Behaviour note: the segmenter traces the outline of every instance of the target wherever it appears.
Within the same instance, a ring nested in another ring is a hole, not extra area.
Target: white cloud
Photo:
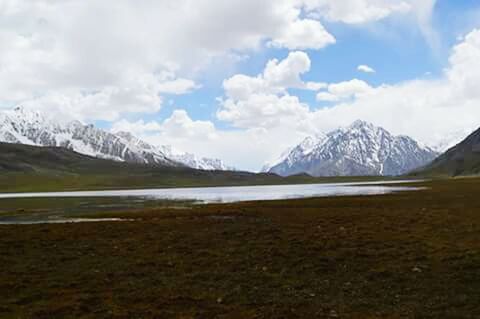
[[[235,126],[241,128],[253,128],[257,127],[268,128],[283,125],[287,128],[287,126],[293,126],[305,117],[309,109],[307,105],[300,102],[298,97],[285,94],[280,96],[273,94],[253,94],[246,99],[236,101],[229,99],[223,101],[222,108],[218,111],[217,116],[220,120],[226,121],[231,123]]]
[[[362,72],[369,73],[375,73],[376,71],[371,67],[367,65],[359,65],[357,68],[357,70]]]
[[[301,75],[309,71],[311,66],[311,62],[307,54],[299,51],[289,53],[288,57],[281,61],[273,59],[268,62],[263,72],[255,77],[239,74],[233,76],[223,82],[223,86],[228,97],[234,100],[239,100],[246,99],[253,94],[264,93],[270,93],[274,94],[281,93],[285,93],[287,88],[294,88],[310,90],[317,90],[325,86],[325,83],[309,82],[305,82],[301,79]]]
[[[99,89],[65,89],[56,91],[50,90],[38,97],[34,97],[22,101],[22,105],[28,108],[36,109],[55,114],[61,119],[70,118],[84,120],[94,119],[112,121],[116,120],[126,113],[153,113],[158,112],[161,108],[163,100],[160,94],[184,94],[198,87],[194,82],[189,80],[172,78],[172,75],[168,73],[163,73],[156,75],[148,73],[146,74],[140,74],[125,72],[126,79],[115,86],[104,86]]]
[[[298,97],[290,95],[286,90],[290,88],[306,89],[307,90],[316,89],[326,86],[322,83],[305,82],[301,79],[301,75],[309,71],[311,66],[311,61],[306,53],[297,51],[289,54],[287,58],[281,61],[274,59],[268,62],[262,74],[255,77],[239,74],[224,81],[226,99],[221,101],[221,108],[217,113],[217,117],[221,120],[229,122],[239,128],[270,127],[281,125],[290,125],[298,123],[309,111],[308,105],[300,102]]]
[[[359,25],[379,21],[394,15],[403,15],[409,24],[411,20],[418,27],[432,48],[437,50],[440,43],[440,38],[436,31],[432,28],[432,16],[437,0],[334,0],[297,0],[300,4],[304,6],[307,16],[355,25]]]
[[[319,21],[310,19],[304,19],[302,20],[298,20],[292,23],[286,31],[281,35],[272,40],[269,44],[274,47],[282,48],[287,48],[291,50],[304,49],[321,49],[336,42],[335,38],[329,33],[325,29]]]
[[[432,16],[437,0],[417,0],[412,2],[412,11],[416,20],[417,25],[430,46],[436,51],[437,51],[440,45],[440,37],[438,33],[434,29],[432,26]]]
[[[176,79],[169,81],[164,82],[159,84],[157,88],[158,93],[171,94],[180,95],[188,93],[196,89],[200,88],[200,85],[197,85],[194,81],[180,78],[181,79]]]
[[[146,122],[142,120],[133,122],[123,119],[113,123],[111,129],[112,132],[118,132],[122,131],[129,132],[145,140],[153,141],[158,145],[178,145],[196,143],[199,141],[210,143],[212,140],[216,140],[221,132],[216,130],[215,125],[209,121],[205,121],[193,120],[184,109],[178,109],[173,111],[170,117],[161,122],[155,121]],[[185,151],[189,151],[188,147]]]
[[[155,121],[145,122],[143,120],[139,120],[134,122],[132,122],[122,119],[112,124],[111,131],[115,133],[118,132],[129,132],[136,136],[143,136],[147,134],[156,134],[162,130],[161,124]]]
[[[162,125],[162,130],[165,135],[173,137],[177,139],[190,139],[194,137],[196,138],[209,139],[215,138],[216,136],[215,128],[213,123],[209,121],[192,120],[189,116],[185,110],[175,110],[171,116],[171,117],[165,120]]]
[[[274,90],[284,91],[287,88],[301,88],[316,87],[320,84],[311,83],[307,84],[302,81],[300,77],[303,74],[309,71],[311,67],[311,63],[310,59],[306,53],[298,51],[290,52],[287,58],[281,61],[274,59],[268,62],[263,73],[263,78],[266,86]]]
[[[110,121],[117,120],[123,113],[154,113],[160,110],[162,102],[162,98],[147,89],[140,88],[137,90],[127,88],[111,87],[105,87],[98,91],[91,92],[71,91],[67,90],[60,93],[50,92],[39,97],[22,102],[23,106],[30,109],[39,110],[61,120],[71,120],[76,119],[80,120],[99,119]],[[116,106],[113,109],[112,105]]]
[[[305,5],[307,11],[326,18],[331,21],[342,22],[350,24],[359,24],[383,19],[393,14],[400,13],[408,13],[411,9],[411,3],[417,0],[408,1],[394,0],[344,0],[340,1],[336,0],[301,0]]]
[[[357,97],[361,95],[366,94],[372,91],[372,87],[364,81],[356,79],[351,80],[334,84],[330,84],[328,87],[328,91],[333,94],[341,98],[348,98],[352,96],[356,96]]]
[[[328,86],[327,83],[319,82],[306,82],[304,88],[304,89],[313,91],[317,91],[321,89],[325,88]]]
[[[328,85],[327,91],[317,93],[317,101],[338,101],[346,99],[357,98],[368,94],[372,92],[373,88],[369,84],[364,81],[356,79],[351,79],[353,80]]]
[[[217,1],[203,0],[153,1],[140,2],[127,0],[105,1],[86,0],[48,1],[9,0],[0,4],[0,10],[2,18],[0,33],[0,99],[3,103],[48,104],[50,99],[56,100],[52,104],[58,109],[63,107],[82,117],[94,120],[115,118],[126,112],[140,113],[145,111],[147,102],[152,104],[147,112],[159,110],[162,94],[185,94],[199,87],[191,78],[216,59],[259,48],[269,40],[278,47],[318,49],[333,42],[333,38],[318,21],[302,19],[300,11],[292,1],[282,0],[277,2],[249,0]],[[86,101],[95,103],[89,107],[98,110],[89,110],[84,107]],[[120,97],[127,99],[118,104]],[[133,102],[138,103],[138,107],[134,107]]]
[[[327,92],[319,92],[316,96],[317,101],[335,102],[337,102],[339,99],[339,97],[331,93]]]

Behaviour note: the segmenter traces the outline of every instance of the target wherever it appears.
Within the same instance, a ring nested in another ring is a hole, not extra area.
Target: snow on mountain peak
[[[302,143],[295,147],[279,162],[269,169],[269,171],[281,175],[290,175],[304,173],[316,176],[361,175],[399,175],[433,160],[437,153],[428,148],[422,148],[413,139],[403,136],[394,136],[384,129],[364,121],[358,120],[347,127],[338,129],[331,132],[321,139],[314,138],[306,139]],[[313,139],[317,142],[312,144]]]
[[[224,164],[221,160],[204,158],[199,159],[193,154],[174,156],[171,151],[163,152],[169,148],[158,147],[139,139],[128,132],[111,133],[98,128],[91,124],[85,125],[79,121],[64,123],[56,122],[45,117],[41,112],[35,111],[19,106],[12,110],[0,112],[0,141],[10,143],[26,144],[40,146],[49,146],[64,147],[86,155],[113,160],[147,164],[156,164],[172,166],[186,166],[208,170],[221,170],[232,169]]]

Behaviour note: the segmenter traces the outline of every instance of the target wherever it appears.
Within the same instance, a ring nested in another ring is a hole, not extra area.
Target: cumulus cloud
[[[277,59],[273,59],[268,62],[263,72],[256,76],[250,76],[242,74],[237,74],[225,80],[223,84],[226,96],[234,101],[244,100],[249,98],[252,94],[273,94],[286,93],[287,88],[293,88],[311,90],[315,91],[321,88],[325,87],[326,83],[310,82],[305,82],[301,79],[301,75],[309,71],[311,66],[311,61],[307,54],[299,51],[289,53],[288,57],[281,61]]]
[[[124,113],[154,113],[160,110],[163,100],[160,94],[184,94],[199,87],[193,81],[180,78],[174,78],[168,73],[157,74],[140,74],[125,72],[126,79],[117,85],[104,86],[98,89],[87,89],[67,88],[60,90],[51,90],[46,92],[38,97],[32,97],[21,102],[23,106],[56,115],[60,119],[72,119],[87,120],[92,119],[112,121],[117,120]]]
[[[171,117],[165,120],[162,125],[162,130],[165,135],[169,135],[178,139],[181,138],[186,138],[188,139],[193,137],[200,138],[206,138],[211,139],[216,137],[214,124],[212,122],[208,121],[192,120],[189,116],[185,110],[175,110],[171,116]]]
[[[131,122],[123,119],[112,124],[111,131],[115,132],[124,131],[131,132],[140,136],[152,134],[162,134],[163,138],[185,139],[189,139],[193,137],[203,139],[205,138],[212,139],[216,137],[216,130],[214,124],[210,121],[192,120],[186,111],[182,109],[177,109],[166,119],[162,122],[155,121],[145,122],[141,120],[135,122]]]
[[[262,74],[252,77],[240,74],[232,77],[224,81],[226,99],[221,101],[221,108],[217,113],[217,117],[221,120],[229,122],[239,128],[270,127],[282,124],[287,125],[299,122],[309,111],[309,107],[305,104],[300,102],[299,98],[288,93],[289,88],[305,89],[307,90],[316,89],[326,86],[322,83],[305,82],[301,79],[301,75],[309,71],[311,66],[311,62],[307,54],[303,52],[291,52],[282,62],[275,59],[269,61]]]
[[[286,31],[281,35],[272,40],[269,44],[274,47],[284,47],[292,50],[299,49],[320,49],[328,45],[334,44],[336,41],[334,37],[329,33],[326,30],[320,22],[312,19],[304,19],[302,20],[298,20],[292,23]]]
[[[369,73],[375,73],[376,71],[371,67],[367,65],[359,65],[357,68],[357,70],[362,72]]]
[[[373,88],[369,84],[364,81],[356,79],[351,80],[333,84],[329,84],[326,91],[317,93],[317,101],[337,101],[354,98],[358,98],[373,92]]]
[[[298,97],[285,94],[280,96],[273,94],[264,94],[260,93],[251,95],[247,99],[235,101],[230,99],[223,101],[222,108],[217,114],[218,119],[232,123],[235,126],[241,128],[250,128],[259,127],[268,128],[281,125],[289,126],[296,123],[307,115],[310,108],[305,104],[300,102]]]

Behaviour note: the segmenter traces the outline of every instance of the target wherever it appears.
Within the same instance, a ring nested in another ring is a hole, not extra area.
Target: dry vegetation
[[[121,216],[137,219],[130,222],[59,225],[0,226],[0,317],[11,318],[336,318],[480,318],[480,179],[460,179],[425,183],[431,190],[370,197],[327,198],[285,201],[202,206],[194,209],[162,209],[150,208],[132,213],[104,213],[97,216]]]

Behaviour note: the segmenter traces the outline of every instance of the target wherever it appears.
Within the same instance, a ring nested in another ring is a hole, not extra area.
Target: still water
[[[411,183],[417,181],[394,181],[386,182],[377,182],[342,183],[320,184],[285,185],[263,186],[208,187],[190,188],[152,189],[124,190],[94,191],[56,192],[32,193],[6,193],[0,194],[0,199],[31,198],[60,198],[83,197],[87,198],[98,197],[128,197],[148,199],[180,201],[195,201],[201,203],[227,203],[247,201],[256,201],[290,199],[321,197],[357,195],[376,195],[418,189],[418,188],[403,186],[396,186],[393,184],[404,183]]]

